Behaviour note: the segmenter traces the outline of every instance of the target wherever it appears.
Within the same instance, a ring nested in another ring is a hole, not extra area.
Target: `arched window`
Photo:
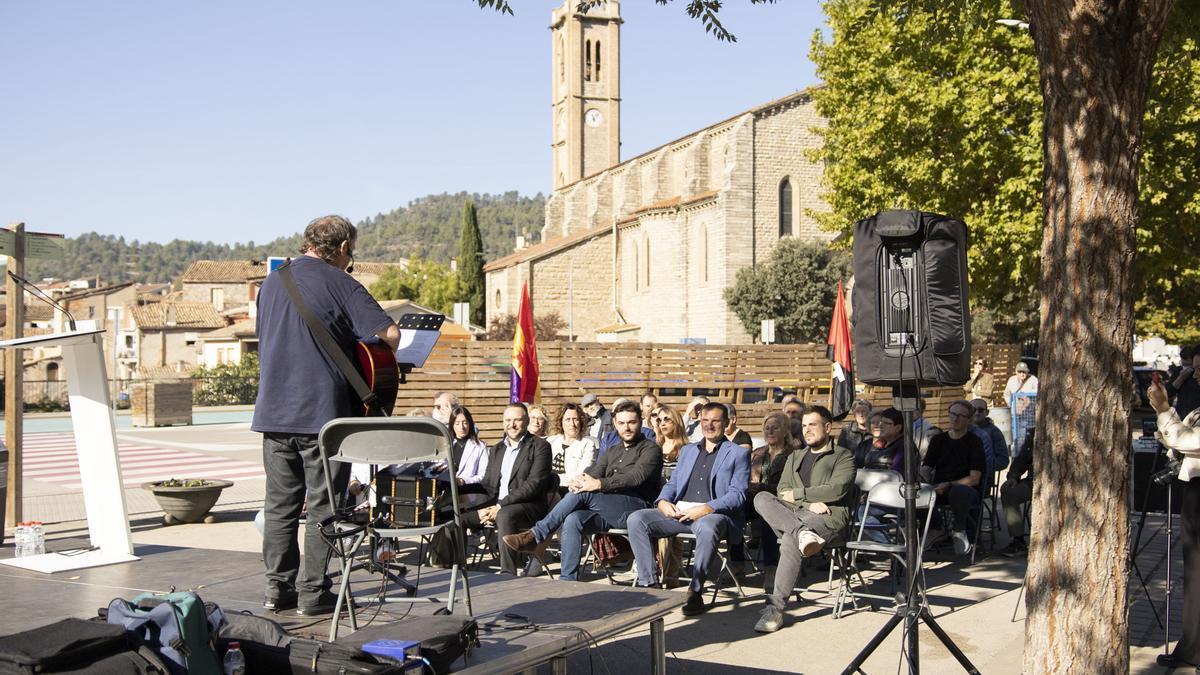
[[[495,305],[494,309],[498,311],[502,308],[502,296],[501,291],[497,288],[495,295]]]
[[[632,275],[634,283],[634,292],[640,290],[640,286],[639,247],[635,242],[632,248]]]
[[[592,77],[592,44],[590,40],[586,40],[585,43],[585,57],[584,80],[587,81],[591,81]]]
[[[601,80],[601,44],[598,39],[595,44],[595,81],[598,82]]]
[[[784,177],[779,186],[778,206],[779,222],[779,237],[791,236],[793,232],[792,223],[792,189],[789,177]]]
[[[708,231],[706,226],[702,226],[701,232],[702,248],[701,253],[703,261],[702,270],[702,282],[707,283],[709,279],[709,252]]]
[[[52,362],[46,365],[46,381],[55,381],[59,380],[59,364]]]
[[[643,263],[645,278],[644,286],[648,289],[651,282],[651,259],[650,252],[651,238],[647,237],[644,244],[644,258]]]

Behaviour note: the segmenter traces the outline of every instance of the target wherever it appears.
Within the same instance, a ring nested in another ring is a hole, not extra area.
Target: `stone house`
[[[202,333],[227,326],[226,322],[211,303],[168,300],[162,302],[128,305],[118,338],[120,347],[131,358],[118,358],[121,368],[120,379],[128,379],[149,368],[172,371],[182,376],[194,369],[201,357],[199,342]]]
[[[614,122],[619,107],[617,31],[619,24],[619,3],[609,2],[602,13],[577,14],[569,0],[553,14],[551,29],[554,60],[552,93],[556,110],[564,110],[564,125],[554,124],[555,188],[547,202],[542,242],[486,264],[487,320],[517,312],[522,285],[528,282],[535,314],[557,312],[567,323],[572,340],[695,342],[715,344],[746,343],[753,339],[726,305],[722,292],[734,283],[737,272],[765,260],[783,236],[828,242],[834,235],[821,230],[810,214],[827,209],[819,194],[823,168],[808,157],[822,142],[815,130],[824,124],[807,89],[751,109],[622,162],[602,166],[596,162],[612,156],[608,149],[619,143],[619,128]],[[595,61],[605,63],[609,76],[598,83]],[[594,52],[600,44],[606,47],[590,61],[578,56]],[[589,144],[601,146],[603,152],[593,152]]]

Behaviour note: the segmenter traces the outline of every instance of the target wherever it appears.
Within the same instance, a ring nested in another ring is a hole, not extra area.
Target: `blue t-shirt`
[[[291,300],[277,273],[271,273],[263,282],[257,301],[258,308],[256,329],[259,342],[260,378],[252,425],[252,431],[302,434],[316,434],[328,420],[356,414],[359,404],[352,388],[312,334]],[[291,261],[290,269],[305,302],[315,316],[322,320],[336,343],[342,346],[353,363],[353,349],[358,340],[368,338],[386,329],[393,322],[363,286],[348,274],[317,258],[302,256]]]

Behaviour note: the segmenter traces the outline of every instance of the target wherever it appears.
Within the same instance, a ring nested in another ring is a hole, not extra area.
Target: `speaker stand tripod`
[[[919,568],[920,557],[915,499],[921,485],[916,477],[916,447],[912,436],[913,412],[916,408],[919,389],[907,385],[893,386],[893,406],[902,411],[904,422],[905,453],[903,494],[905,501],[904,525],[905,529],[907,588],[903,598],[904,604],[896,608],[896,613],[892,616],[842,672],[843,675],[863,672],[861,666],[897,626],[903,624],[904,636],[903,654],[907,662],[910,675],[919,674],[919,650],[918,627],[922,621],[969,674],[978,675],[979,671],[938,624],[925,605],[925,592]]]

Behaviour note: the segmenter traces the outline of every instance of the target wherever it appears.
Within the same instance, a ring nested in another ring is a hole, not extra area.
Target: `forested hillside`
[[[539,236],[543,223],[544,196],[524,197],[513,191],[499,195],[460,192],[456,194],[431,195],[413,200],[407,206],[357,222],[359,237],[356,258],[360,260],[387,261],[402,258],[420,257],[444,263],[457,254],[464,200],[475,201],[486,259],[496,258],[511,251],[518,232]],[[261,244],[252,241],[235,244],[177,240],[166,243],[127,241],[122,237],[89,233],[67,239],[65,261],[28,261],[27,275],[33,279],[52,277],[69,279],[98,276],[110,283],[132,280],[144,283],[175,281],[193,260],[262,259],[271,255],[293,255],[298,251],[303,224],[299,224],[295,235]]]

